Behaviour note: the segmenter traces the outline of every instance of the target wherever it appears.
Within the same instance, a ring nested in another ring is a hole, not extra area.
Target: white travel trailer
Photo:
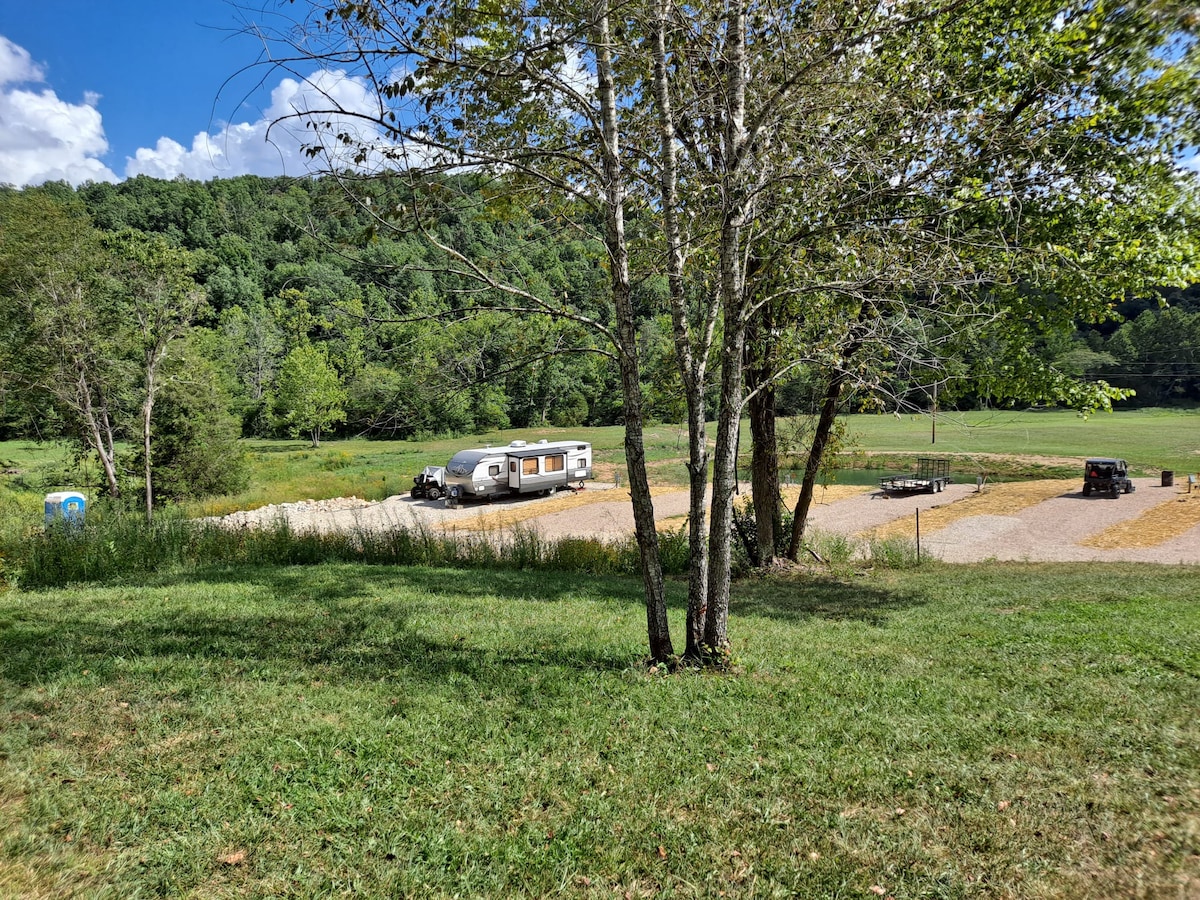
[[[530,445],[523,441],[513,441],[508,447],[467,449],[457,452],[446,465],[445,481],[447,490],[462,497],[486,498],[515,494],[554,491],[573,482],[592,478],[592,452],[590,443],[578,441],[563,441],[549,442],[542,440]]]

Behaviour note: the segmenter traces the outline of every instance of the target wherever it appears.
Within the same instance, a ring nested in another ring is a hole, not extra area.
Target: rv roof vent
[[[526,441],[520,440],[513,440],[510,445],[511,447],[518,448],[522,448],[526,446]]]
[[[545,439],[541,439],[536,442],[540,445],[544,445],[548,443],[549,442]]]

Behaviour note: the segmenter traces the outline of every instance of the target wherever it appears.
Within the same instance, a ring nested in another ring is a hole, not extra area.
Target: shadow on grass
[[[528,571],[513,569],[463,568],[459,569],[346,562],[329,562],[315,565],[275,566],[213,566],[146,578],[139,583],[142,587],[161,589],[202,585],[250,585],[279,601],[329,601],[376,596],[383,592],[403,590],[429,597],[447,596],[474,600],[493,597],[504,601],[555,602],[567,600],[586,600],[638,604],[643,603],[640,582],[623,576],[590,576],[550,570]]]
[[[486,615],[495,615],[489,604],[562,600],[635,602],[637,583],[597,578],[578,588],[567,579],[537,574],[332,566],[264,568],[201,572],[160,578],[136,588],[95,588],[98,596],[82,602],[49,603],[34,614],[0,621],[0,682],[29,685],[53,679],[59,673],[89,669],[100,678],[116,662],[145,661],[155,666],[198,665],[264,678],[290,679],[298,671],[319,671],[322,677],[367,681],[414,679],[438,683],[454,676],[484,683],[513,679],[506,673],[528,669],[562,667],[576,670],[621,671],[639,662],[629,644],[586,645],[583,639],[572,640],[572,624],[549,615],[510,638],[490,642]],[[418,612],[428,621],[431,605],[438,613],[443,605],[462,608],[464,636],[443,640],[412,623]],[[224,591],[224,586],[241,586],[241,594]],[[188,599],[171,601],[172,589]],[[204,600],[205,589],[211,588],[211,601]]]
[[[151,578],[135,586],[111,586],[40,595],[39,602],[0,620],[0,684],[29,686],[88,669],[99,679],[130,666],[169,671],[178,666],[203,669],[209,677],[248,677],[284,681],[307,676],[363,682],[414,680],[431,684],[462,680],[504,692],[525,690],[530,670],[623,671],[637,666],[644,652],[634,638],[639,626],[605,624],[605,605],[623,617],[643,604],[641,585],[631,578],[583,578],[563,573],[437,569],[331,564],[322,566],[212,568]],[[752,581],[735,585],[732,617],[762,616],[793,622],[815,619],[883,624],[889,613],[919,605],[918,598],[871,584],[817,578]],[[671,584],[672,606],[684,606],[684,584]],[[588,603],[597,604],[597,623],[580,622]],[[527,606],[506,622],[504,610],[519,603]],[[545,612],[531,611],[527,604],[545,605]]]
[[[823,577],[807,578],[768,579],[743,582],[736,586],[730,615],[754,615],[795,622],[810,619],[860,622],[873,625],[883,625],[890,613],[923,605],[926,601],[917,595],[889,589],[878,584],[866,583],[861,579],[851,581]]]

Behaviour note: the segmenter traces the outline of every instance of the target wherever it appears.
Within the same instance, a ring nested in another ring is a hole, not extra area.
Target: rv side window
[[[514,473],[517,471],[516,462],[515,460],[510,461],[509,469],[510,473]]]
[[[498,464],[489,467],[489,476],[495,477],[500,475],[501,470],[501,466]]]
[[[538,461],[536,457],[530,457],[522,460],[522,475],[536,475],[538,472]]]
[[[564,470],[565,466],[565,458],[563,455],[545,456],[545,471],[550,472],[559,472]]]

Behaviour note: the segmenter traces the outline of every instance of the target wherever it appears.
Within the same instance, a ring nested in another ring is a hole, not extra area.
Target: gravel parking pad
[[[1135,493],[1118,497],[1083,496],[1079,480],[1062,481],[1062,494],[1007,515],[991,512],[960,518],[940,530],[922,534],[922,552],[949,562],[975,562],[985,560],[1071,561],[1113,560],[1200,564],[1200,525],[1155,547],[1106,550],[1080,546],[1081,541],[1119,523],[1132,520],[1151,507],[1180,497],[1185,488],[1161,486],[1158,479],[1138,478]],[[237,528],[268,525],[282,516],[293,529],[322,531],[406,527],[471,530],[481,522],[507,510],[548,539],[569,536],[615,537],[633,532],[633,517],[626,489],[593,483],[566,509],[552,497],[502,499],[490,503],[468,502],[453,510],[443,503],[397,496],[375,503],[350,498],[285,504],[226,516],[221,521]],[[876,491],[813,506],[809,524],[816,529],[853,536],[923,511],[959,502],[976,493],[975,485],[952,485],[940,494],[885,495]],[[686,515],[688,495],[686,490],[664,492],[655,497],[656,514],[662,519]],[[536,513],[538,504],[546,504],[546,514]]]

